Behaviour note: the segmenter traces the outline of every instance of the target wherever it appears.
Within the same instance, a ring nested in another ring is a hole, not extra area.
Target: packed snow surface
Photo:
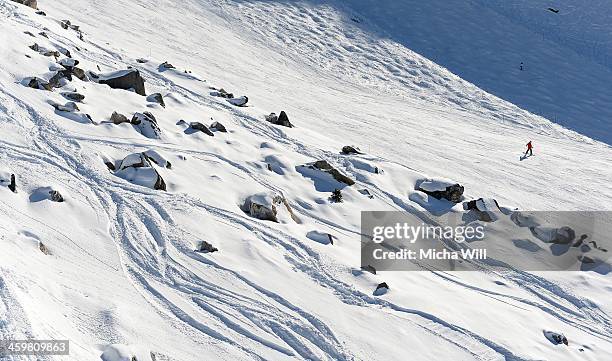
[[[402,1],[126,0],[38,0],[47,17],[12,1],[0,0],[0,301],[0,339],[70,339],[70,357],[7,356],[8,360],[274,360],[385,360],[512,360],[612,360],[612,293],[609,260],[599,248],[589,250],[603,259],[602,265],[584,272],[530,272],[475,263],[471,272],[367,272],[360,269],[360,212],[366,210],[400,210],[420,221],[433,225],[440,214],[464,215],[461,205],[433,199],[414,189],[418,180],[450,178],[465,187],[465,199],[493,198],[506,210],[609,210],[612,199],[610,69],[612,5],[606,1],[555,1],[556,14],[545,1]],[[147,94],[162,93],[165,107],[135,93],[72,77],[51,92],[27,87],[33,76],[48,81],[61,67],[67,49],[85,72],[124,74],[130,66],[144,77]],[[280,193],[299,221],[274,222],[255,219],[241,209],[245,198]],[[501,228],[494,239],[507,254],[556,256],[547,243],[533,238],[525,226],[516,240]],[[324,159],[357,184],[342,186],[343,203],[330,202],[333,180],[300,171],[300,166]],[[176,124],[181,120],[209,125],[216,121],[228,128],[211,136]],[[62,91],[85,95],[75,112],[56,110],[49,102],[66,104]],[[147,123],[145,131],[129,122],[135,113],[153,113],[159,130]],[[265,122],[265,115],[286,111],[294,129]],[[244,106],[210,94],[220,87],[249,102]],[[59,190],[65,202],[37,201],[40,190]],[[114,169],[108,165],[138,164],[144,151],[153,161],[150,167]],[[339,153],[344,145],[357,145],[365,154],[347,156]],[[29,48],[32,44],[61,53],[59,60]],[[194,252],[203,239],[219,250],[213,253]],[[547,334],[566,335],[570,345],[552,343]],[[167,191],[151,189],[157,173],[164,179]],[[61,27],[64,18],[79,26],[83,34]],[[129,120],[115,125],[109,118],[115,110]],[[534,157],[522,158],[526,142],[534,143]],[[9,190],[10,174],[16,174],[16,193]],[[390,285],[387,293],[374,292],[383,281]],[[499,224],[513,224],[507,215]]]

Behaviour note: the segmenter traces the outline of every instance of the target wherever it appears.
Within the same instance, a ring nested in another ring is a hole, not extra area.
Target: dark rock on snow
[[[48,82],[42,79],[35,77],[28,82],[28,87],[36,89],[51,91],[53,89],[52,85]]]
[[[275,222],[279,222],[278,216],[279,208],[284,207],[288,212],[290,216],[294,221],[298,222],[299,220],[294,214],[289,204],[283,196],[279,194],[273,193],[268,194],[264,193],[259,193],[246,198],[241,208],[245,212],[255,218],[262,220],[267,220]]]
[[[56,202],[64,202],[64,199],[60,192],[56,190],[50,190],[49,193],[51,201]]]
[[[459,203],[461,200],[464,191],[464,187],[459,184],[451,182],[444,180],[434,180],[426,179],[428,180],[423,180],[417,183],[416,190],[423,192],[437,199],[445,199],[454,203]]]
[[[346,155],[355,154],[362,154],[362,153],[358,147],[353,146],[349,145],[350,146],[344,146],[341,151],[341,153]]]
[[[210,136],[214,136],[214,133],[210,130],[203,124],[199,122],[192,122],[189,124],[190,128],[201,131]]]
[[[122,114],[115,112],[113,112],[110,119],[114,124],[118,124],[130,122],[126,116]]]
[[[328,173],[336,180],[342,183],[344,183],[350,186],[354,185],[355,181],[341,173],[336,169],[331,166],[327,161],[323,160],[319,160],[309,165],[310,166],[321,171]]]
[[[225,89],[221,88],[214,92],[211,92],[210,95],[218,97],[227,98],[234,98],[234,97],[233,93],[228,93]]]
[[[175,66],[174,66],[166,61],[164,63],[160,64],[159,68],[160,70],[171,69],[175,69]]]
[[[214,247],[213,245],[206,241],[201,241],[197,250],[198,252],[209,253],[215,252],[218,251],[218,248]]]
[[[291,124],[285,111],[281,111],[280,115],[278,116],[274,113],[272,113],[265,118],[266,120],[267,121],[273,124],[292,128],[294,126]]]
[[[217,131],[226,133],[227,131],[224,125],[216,121],[210,125],[210,127],[211,129]]]
[[[385,283],[387,282],[381,282],[377,287],[374,292],[374,295],[379,296],[380,296],[388,292],[389,288],[389,286]]]
[[[39,10],[35,12],[37,15],[46,16],[46,13],[44,11],[40,10]]]
[[[15,174],[11,174],[10,181],[10,183],[8,187],[13,193],[17,193],[16,184],[16,178]]]
[[[163,97],[161,93],[156,93],[152,94],[147,97],[147,101],[157,103],[161,105],[161,106],[165,108],[165,103],[163,99]]]
[[[496,213],[502,212],[498,203],[495,199],[489,198],[480,198],[478,199],[469,201],[464,203],[463,206],[464,210],[468,211],[469,210],[473,211],[477,213],[481,221],[491,222],[497,219]]]
[[[38,246],[39,250],[44,254],[47,255],[51,255],[51,253],[47,246],[46,245],[39,241]]]
[[[361,269],[366,272],[372,273],[372,274],[376,275],[376,270],[373,266],[369,265],[364,265],[366,266],[361,266]]]
[[[98,83],[107,85],[115,89],[121,89],[128,90],[133,89],[138,95],[146,96],[144,81],[138,70],[134,69],[129,69],[127,70],[119,71],[111,73],[99,75],[97,79]]]
[[[34,9],[37,9],[37,0],[11,0],[13,1],[26,6],[30,7]]]
[[[85,96],[81,94],[74,92],[63,92],[60,94],[66,98],[67,99],[76,102],[81,102],[84,100]]]

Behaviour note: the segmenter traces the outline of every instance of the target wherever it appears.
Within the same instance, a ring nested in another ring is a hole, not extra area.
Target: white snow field
[[[38,0],[46,15],[8,0],[0,2],[0,339],[70,339],[70,356],[5,356],[2,360],[311,360],[612,360],[612,282],[609,260],[587,272],[531,272],[479,265],[472,272],[379,272],[375,275],[360,271],[360,211],[375,210],[404,211],[410,216],[432,224],[440,213],[463,214],[462,206],[434,200],[415,190],[416,182],[427,177],[448,178],[465,186],[465,199],[494,198],[507,210],[611,210],[612,188],[610,105],[611,4],[606,1],[434,1],[98,0]],[[48,80],[59,70],[67,49],[83,70],[104,74],[134,67],[144,77],[147,94],[162,93],[165,107],[131,91],[74,78],[49,92],[27,86],[32,76]],[[255,219],[243,210],[247,198],[275,205],[279,210],[278,222]],[[352,187],[302,166],[323,159],[356,182]],[[159,133],[150,123],[114,125],[109,119],[114,111],[128,116],[149,111],[156,117]],[[50,103],[66,104],[65,91],[85,95],[76,112],[57,111]],[[250,99],[245,108],[233,105],[209,87],[217,87]],[[191,121],[209,125],[216,120],[228,129],[210,136],[188,126]],[[286,110],[294,129],[268,123],[264,116]],[[530,254],[500,235],[494,240],[518,257]],[[566,335],[570,345],[556,345],[547,338],[551,331]],[[339,149],[348,144],[360,147],[364,154],[343,156]],[[219,252],[194,252],[202,240],[211,243]],[[535,156],[520,160],[529,139],[535,144]],[[342,188],[343,203],[329,201],[333,188]],[[390,285],[389,292],[376,296],[373,291],[381,281]],[[7,188],[10,174],[17,174],[17,194]],[[79,26],[83,36],[73,29],[60,26],[64,18]],[[65,202],[51,202],[50,190],[59,190]],[[58,58],[41,54],[41,48],[62,51]],[[177,69],[159,67],[166,60]],[[538,249],[550,253],[546,242]],[[121,168],[114,173],[105,163]]]

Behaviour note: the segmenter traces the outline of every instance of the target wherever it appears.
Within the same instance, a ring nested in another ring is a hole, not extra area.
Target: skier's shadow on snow
[[[520,161],[526,160],[527,159],[533,156],[534,155],[525,155],[527,154],[523,155],[520,157]]]

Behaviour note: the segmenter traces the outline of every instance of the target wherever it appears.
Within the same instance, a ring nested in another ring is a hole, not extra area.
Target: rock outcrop
[[[152,94],[147,97],[147,101],[157,103],[161,105],[161,106],[165,108],[165,103],[163,97],[161,93],[155,93],[153,94]]]
[[[156,118],[149,112],[138,113],[138,112],[133,115],[131,122],[134,125],[138,128],[141,134],[148,138],[155,139],[161,139],[161,130],[158,125]]]
[[[227,131],[226,127],[222,124],[219,122],[215,121],[210,125],[210,129],[221,132],[226,133]]]
[[[115,174],[116,175],[133,183],[136,184],[158,190],[166,190],[166,183],[156,168],[158,166],[164,168],[171,168],[170,163],[165,160],[159,153],[150,150],[142,153],[134,153],[127,156],[122,160]]]
[[[276,222],[285,222],[291,219],[296,222],[299,222],[285,198],[281,195],[276,193],[259,193],[246,198],[241,206],[242,210],[254,218]]]
[[[426,179],[417,182],[415,189],[419,191],[423,192],[437,199],[445,199],[454,203],[460,203],[464,192],[464,187],[457,183],[444,179]]]
[[[30,7],[34,9],[37,9],[37,0],[11,0],[13,1],[20,4]]]
[[[200,131],[210,136],[214,136],[214,133],[203,124],[199,122],[192,122],[189,124],[190,128]]]
[[[290,122],[288,117],[285,111],[281,111],[279,116],[277,116],[274,112],[269,115],[265,117],[266,121],[267,121],[273,124],[292,128],[293,126]]]
[[[104,74],[99,74],[89,73],[95,81],[101,84],[105,84],[114,89],[134,90],[138,95],[146,96],[144,80],[137,69],[128,69]]]

